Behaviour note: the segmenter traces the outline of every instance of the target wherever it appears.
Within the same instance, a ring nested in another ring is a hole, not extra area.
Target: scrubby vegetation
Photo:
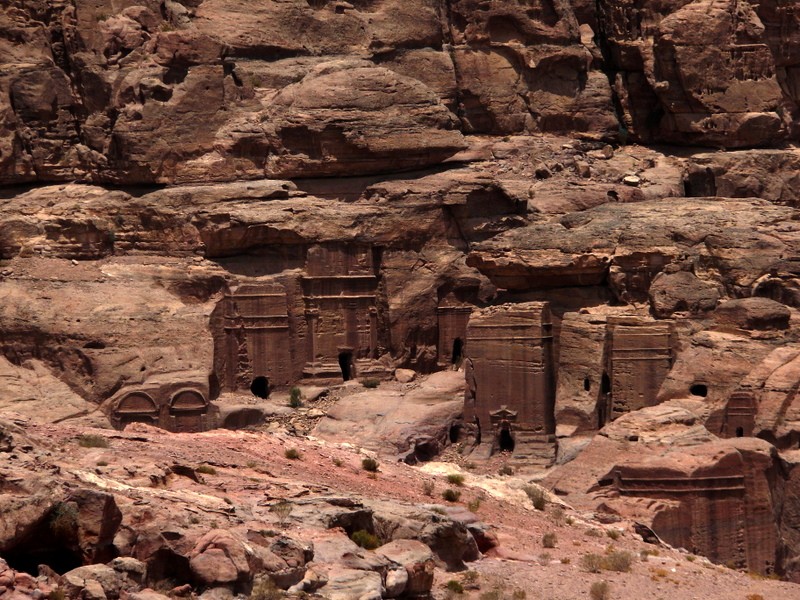
[[[81,434],[77,439],[79,446],[87,448],[109,448],[109,441],[103,436],[94,434]]]
[[[453,488],[447,488],[442,494],[443,499],[449,502],[456,502],[460,499],[461,493],[459,490],[451,489]]]
[[[375,535],[363,529],[356,531],[350,536],[351,540],[359,546],[366,549],[371,550],[378,548],[381,544],[380,539]]]
[[[377,472],[379,469],[379,462],[373,458],[368,457],[363,459],[362,460],[362,468],[366,471],[373,473]]]

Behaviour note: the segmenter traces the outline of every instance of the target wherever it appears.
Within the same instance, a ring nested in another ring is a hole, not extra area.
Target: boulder
[[[729,300],[721,304],[714,313],[714,317],[717,322],[724,325],[731,325],[750,330],[782,330],[788,328],[791,312],[788,307],[774,300],[766,298],[753,297]]]
[[[333,600],[380,600],[384,597],[385,591],[381,574],[374,572],[338,567],[329,570],[327,576],[327,583],[319,591],[324,597]]]
[[[667,318],[678,312],[684,312],[693,315],[701,314],[712,310],[716,307],[720,297],[720,292],[715,284],[702,281],[692,273],[684,271],[680,271],[676,273],[661,273],[654,278],[649,290],[650,301],[653,313],[658,318]]]
[[[63,574],[62,586],[70,598],[84,597],[98,599],[106,598],[113,600],[118,598],[125,587],[125,579],[121,574],[109,566],[101,564],[93,564],[76,568]],[[129,589],[136,590],[139,586],[135,586]]]
[[[235,588],[248,582],[252,578],[251,562],[255,557],[251,549],[238,537],[230,531],[216,529],[208,532],[199,539],[189,554],[189,563],[193,577],[199,585],[212,586],[228,586]]]
[[[410,369],[405,369],[399,368],[395,370],[394,375],[396,380],[400,383],[408,383],[414,380],[416,376],[416,372]]]
[[[398,539],[379,547],[376,552],[403,566],[407,573],[407,582],[405,588],[405,594],[412,597],[416,595],[423,596],[430,593],[433,584],[434,572],[434,557],[429,547],[421,542],[414,540]],[[389,589],[387,577],[387,591]]]

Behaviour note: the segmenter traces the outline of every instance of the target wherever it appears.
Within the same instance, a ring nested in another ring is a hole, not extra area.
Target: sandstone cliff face
[[[794,135],[794,120],[798,99],[794,83],[797,60],[797,7],[776,2],[756,5],[746,2],[708,0],[670,3],[600,2],[598,20],[606,58],[623,112],[623,124],[639,139],[650,141],[660,140],[726,147],[772,145],[776,140]]]
[[[0,407],[43,421],[122,427],[140,421],[181,432],[225,425],[232,406],[252,405],[301,381],[389,380],[396,367],[439,373],[421,385],[407,380],[389,391],[336,396],[314,432],[410,460],[425,460],[451,442],[479,448],[473,456],[510,451],[520,472],[569,461],[549,479],[575,502],[620,512],[630,505],[667,541],[750,570],[798,579],[796,446],[800,440],[798,309],[800,305],[800,185],[796,141],[800,81],[800,16],[794,3],[705,0],[667,2],[412,0],[241,2],[232,0],[9,2],[0,7],[0,309]],[[208,578],[216,549],[238,544],[218,532],[179,549]],[[245,564],[231,561],[228,584],[240,586]],[[252,423],[245,410],[226,425]],[[466,388],[467,410],[453,400]],[[516,309],[528,309],[524,328]]]
[[[6,34],[2,40],[3,73],[0,79],[0,182],[72,180],[133,184],[189,182],[383,172],[433,165],[465,148],[462,133],[573,132],[589,139],[625,139],[733,147],[771,145],[782,139],[794,139],[800,35],[795,7],[777,2],[760,3],[705,1],[665,3],[571,3],[561,0],[521,4],[513,1],[385,1],[350,4],[300,1],[250,5],[225,0],[103,3],[77,0],[70,2],[10,2],[0,12]]]

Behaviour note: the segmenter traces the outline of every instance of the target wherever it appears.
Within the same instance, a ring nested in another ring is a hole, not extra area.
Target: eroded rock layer
[[[741,568],[800,581],[797,445],[800,441],[800,328],[800,186],[796,140],[800,79],[800,11],[794,2],[714,0],[659,2],[405,0],[242,2],[230,0],[93,2],[6,2],[0,9],[0,334],[0,407],[20,420],[137,430],[141,423],[182,434],[268,425],[361,446],[409,463],[426,462],[444,450],[493,467],[500,456],[523,477],[553,467],[545,481],[568,501],[612,519],[634,517],[664,541]],[[455,570],[489,539],[455,524],[458,551],[450,552],[429,514],[415,530],[430,548],[389,547],[384,558],[340,559],[354,548],[320,544],[317,551],[342,568],[305,577],[306,551],[257,540],[281,587],[389,597],[402,579],[429,590],[428,551]],[[249,591],[254,568],[241,550],[256,532],[213,529],[174,544],[117,540],[113,544],[143,563],[182,564],[192,585]],[[65,568],[110,560],[109,541],[121,524],[100,484],[85,492],[58,488],[34,496],[21,539],[5,536],[34,561],[43,550],[32,542],[58,506],[105,518],[63,545]],[[325,526],[353,529],[369,510],[355,505]],[[412,571],[394,568],[411,553]]]

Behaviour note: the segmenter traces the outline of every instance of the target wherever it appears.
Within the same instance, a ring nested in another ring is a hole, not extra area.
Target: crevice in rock
[[[45,564],[58,573],[62,574],[83,564],[81,553],[77,545],[78,514],[74,503],[58,503],[12,547],[4,549],[3,555],[11,568],[37,576],[39,565]]]
[[[462,79],[456,58],[455,47],[455,42],[452,35],[452,15],[451,0],[444,0],[442,5],[444,10],[440,10],[440,21],[442,29],[443,49],[448,52],[452,63],[455,81],[455,94],[454,103],[455,113],[458,118],[461,125],[460,129],[463,134],[467,135],[465,117],[463,108],[462,85]]]
[[[596,0],[595,6],[596,6],[597,30],[594,37],[594,41],[601,53],[602,57],[601,69],[608,79],[612,97],[612,101],[619,127],[619,138],[621,142],[625,142],[628,136],[628,130],[625,124],[624,113],[621,100],[616,89],[616,77],[619,72],[614,66],[605,25],[606,20],[603,0]]]

